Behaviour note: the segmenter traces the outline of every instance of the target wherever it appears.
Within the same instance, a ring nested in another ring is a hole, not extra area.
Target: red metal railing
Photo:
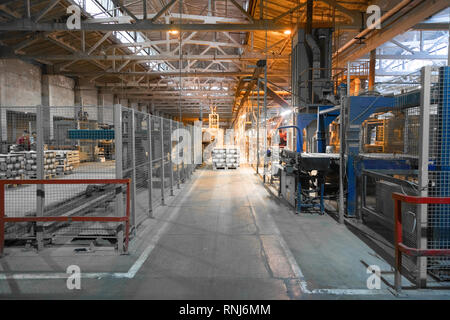
[[[124,247],[125,253],[128,249],[130,222],[130,179],[88,179],[84,180],[80,179],[57,179],[53,180],[0,180],[0,257],[3,253],[5,234],[5,223],[18,222],[84,222],[125,222],[125,232]],[[88,185],[97,184],[125,184],[127,189],[126,192],[126,212],[125,216],[117,217],[69,216],[49,216],[45,217],[41,216],[21,217],[10,217],[6,216],[5,207],[5,185],[12,185],[10,184],[27,185],[39,185],[62,184],[84,184]]]
[[[393,193],[392,197],[395,201],[394,205],[395,233],[395,290],[400,293],[401,287],[401,278],[402,254],[417,257],[440,256],[450,256],[450,249],[418,249],[409,247],[403,244],[402,219],[402,202],[417,204],[450,204],[450,197],[443,198],[431,197],[410,196],[398,193]]]

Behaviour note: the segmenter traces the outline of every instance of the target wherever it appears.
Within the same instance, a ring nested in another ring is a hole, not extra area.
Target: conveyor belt
[[[391,160],[400,160],[415,159],[419,159],[418,155],[399,154],[387,153],[360,153],[359,156],[363,158],[370,159]]]
[[[334,159],[338,159],[340,158],[340,154],[334,153],[301,153],[301,157],[304,158],[315,158],[320,159],[318,158]]]

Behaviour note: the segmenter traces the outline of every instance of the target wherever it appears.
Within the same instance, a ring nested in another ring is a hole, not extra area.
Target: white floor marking
[[[295,275],[298,280],[299,286],[301,291],[306,294],[318,294],[341,295],[370,295],[387,294],[391,293],[387,290],[381,290],[359,289],[316,289],[310,290],[304,276],[302,271],[295,258],[281,234],[272,216],[269,214],[266,216],[275,232],[277,238],[290,264],[290,266]],[[253,215],[256,217],[256,213],[249,197],[248,198],[249,203]],[[260,201],[263,201],[260,196],[259,192],[255,192],[251,194],[257,195]]]

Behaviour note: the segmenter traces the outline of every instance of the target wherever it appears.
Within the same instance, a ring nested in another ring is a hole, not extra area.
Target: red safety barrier
[[[130,179],[58,179],[53,180],[0,180],[0,257],[3,253],[5,234],[5,223],[10,222],[69,222],[73,221],[84,222],[125,222],[125,229],[124,250],[128,251],[130,222]],[[126,215],[121,217],[108,217],[76,216],[59,216],[39,217],[35,216],[29,217],[7,217],[5,210],[5,185],[13,185],[40,185],[63,184],[84,184],[88,185],[97,184],[125,184],[127,189],[126,192]]]
[[[416,257],[441,256],[450,256],[450,249],[420,249],[408,247],[403,243],[402,220],[402,216],[401,212],[402,208],[402,202],[417,204],[450,204],[450,197],[441,198],[435,197],[428,197],[410,196],[398,193],[393,193],[392,198],[394,199],[395,239],[395,290],[400,293],[401,287],[401,277],[402,255],[403,254]]]

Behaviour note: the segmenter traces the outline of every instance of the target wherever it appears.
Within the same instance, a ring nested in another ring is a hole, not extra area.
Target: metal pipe
[[[337,52],[333,55],[335,56],[341,53],[358,41],[358,38],[362,38],[374,29],[372,29],[366,28],[343,46],[337,50]],[[398,4],[393,8],[387,12],[381,17],[379,22],[380,24],[397,12],[402,9],[411,2],[413,1],[411,0],[404,0]]]

